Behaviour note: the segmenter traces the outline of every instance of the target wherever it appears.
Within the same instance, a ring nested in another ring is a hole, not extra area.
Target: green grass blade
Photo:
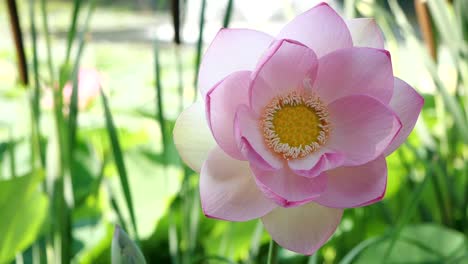
[[[40,95],[39,72],[38,54],[37,45],[37,35],[35,19],[35,12],[34,1],[30,0],[29,3],[29,12],[30,18],[31,38],[32,42],[33,68],[34,78],[33,91],[31,95],[31,105],[32,117],[31,138],[32,142],[31,159],[31,164],[35,167],[39,156],[39,158],[41,166],[45,164],[44,160],[40,160],[43,155],[40,146],[40,133],[39,122],[41,113],[40,112],[40,107],[39,103],[41,94]]]
[[[67,38],[67,43],[66,52],[65,63],[63,64],[68,64],[68,62],[70,58],[72,44],[76,34],[77,22],[82,2],[82,0],[74,0],[74,2],[72,14],[72,20],[68,31]]]
[[[42,19],[44,34],[46,42],[47,56],[47,62],[49,73],[50,83],[52,84],[52,88],[54,84],[55,86],[55,78],[52,53],[51,50],[52,50],[51,41],[49,30],[47,11],[47,5],[46,0],[41,0],[41,7]]]
[[[109,192],[111,205],[112,208],[116,214],[120,224],[124,230],[128,230],[126,224],[125,220],[118,204],[111,189],[112,188],[107,188]]]
[[[134,210],[130,188],[128,180],[127,173],[122,152],[116,129],[110,109],[108,103],[107,99],[103,91],[101,89],[101,96],[104,112],[107,130],[112,149],[114,160],[119,176],[121,186],[123,190],[124,196],[126,202],[127,208],[129,212],[135,235],[138,241],[138,236],[136,220]]]
[[[75,146],[77,129],[78,107],[78,76],[80,64],[81,59],[85,44],[85,35],[88,30],[91,17],[95,7],[95,0],[90,1],[90,2],[84,26],[80,35],[78,52],[77,52],[74,64],[72,77],[73,76],[72,92],[70,100],[69,113],[69,132],[69,138],[68,136],[69,144],[69,149],[70,161],[74,160],[73,159],[73,153]]]
[[[196,56],[195,69],[195,77],[194,81],[195,95],[197,94],[198,73],[201,61],[202,56],[203,40],[203,36],[205,24],[205,18],[206,0],[202,0],[200,12],[199,33],[197,44]]]
[[[183,65],[182,60],[180,47],[179,46],[175,46],[174,48],[176,65],[177,69],[177,77],[178,85],[177,83],[178,88],[179,110],[179,112],[182,112],[184,108],[184,93],[183,74]]]
[[[16,178],[17,176],[16,171],[16,166],[15,149],[15,145],[16,145],[10,130],[10,136],[8,146],[9,159],[10,165],[10,174],[12,178]]]
[[[233,8],[233,4],[234,0],[228,0],[224,17],[223,22],[223,26],[224,28],[228,28],[231,20]]]
[[[157,119],[158,124],[159,122],[162,137],[163,153],[164,163],[167,164],[167,151],[168,143],[167,134],[164,111],[163,102],[163,91],[161,75],[161,68],[159,58],[159,48],[156,40],[153,47],[154,53],[154,64],[155,86],[156,99]]]
[[[173,25],[174,33],[174,40],[175,44],[181,44],[180,23],[180,17],[181,19],[180,10],[180,0],[171,0],[171,12]]]

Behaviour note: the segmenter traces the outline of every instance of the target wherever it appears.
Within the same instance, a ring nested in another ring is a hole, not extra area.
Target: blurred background
[[[221,27],[240,27],[257,29],[275,35],[291,19],[319,2],[307,0],[131,0],[4,0],[0,5],[0,263],[111,263],[111,245],[126,249],[120,252],[142,260],[139,249],[148,263],[266,263],[270,238],[259,221],[232,223],[207,218],[201,213],[198,190],[198,175],[182,164],[172,142],[172,129],[178,114],[195,100],[197,93],[195,85],[199,62],[204,51]],[[339,228],[327,244],[312,256],[302,256],[280,248],[271,254],[275,263],[468,263],[468,0],[421,0],[348,0],[327,2],[346,18],[375,17],[385,36],[386,47],[392,54],[394,75],[407,81],[425,97],[425,104],[415,129],[405,144],[387,159],[389,171],[387,192],[384,201],[371,206],[346,210]]]

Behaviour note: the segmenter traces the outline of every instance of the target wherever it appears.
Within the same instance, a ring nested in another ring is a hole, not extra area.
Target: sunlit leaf
[[[42,224],[46,216],[48,204],[46,196],[38,190],[39,185],[43,177],[43,172],[36,172],[28,175],[8,180],[4,180],[0,181],[0,211],[2,215],[0,219],[0,263],[8,263],[13,260],[16,254],[24,250],[34,242],[40,232]]]
[[[387,263],[450,263],[450,260],[456,259],[468,253],[468,247],[466,239],[462,233],[445,227],[433,224],[422,224],[420,225],[408,226],[402,230],[401,234],[395,244],[394,249],[390,255],[386,259]],[[390,242],[389,238],[380,243],[375,243],[365,248],[356,261],[351,263],[382,263],[385,252]]]

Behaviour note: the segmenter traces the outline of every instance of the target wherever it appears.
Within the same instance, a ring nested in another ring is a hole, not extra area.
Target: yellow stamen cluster
[[[262,128],[265,141],[269,148],[281,155],[287,160],[292,159],[301,158],[318,150],[322,145],[326,143],[330,129],[330,125],[328,119],[328,112],[319,98],[313,95],[305,96],[296,92],[293,92],[285,96],[276,97],[265,107],[261,123]]]

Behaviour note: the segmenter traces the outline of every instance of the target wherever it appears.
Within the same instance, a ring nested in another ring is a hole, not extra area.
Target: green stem
[[[268,264],[272,264],[276,263],[277,253],[278,249],[276,243],[271,239],[269,244],[268,257],[267,262]]]
[[[230,22],[232,14],[233,6],[233,1],[235,0],[228,0],[228,1],[224,17],[223,22],[223,27],[225,28],[229,27]]]
[[[199,34],[197,44],[196,62],[195,67],[195,78],[194,82],[195,94],[195,99],[196,97],[197,91],[198,73],[202,55],[203,37],[204,28],[205,22],[205,18],[206,0],[202,0],[201,7],[200,15],[199,30]]]
[[[15,151],[15,143],[12,134],[11,130],[10,132],[10,136],[9,140],[8,149],[10,165],[10,174],[12,178],[13,178],[17,177],[16,170]]]
[[[54,70],[52,54],[51,49],[51,40],[49,30],[47,15],[47,7],[46,0],[41,0],[41,5],[42,19],[46,43],[47,55],[47,59],[48,67],[50,78],[51,87],[55,86]]]

